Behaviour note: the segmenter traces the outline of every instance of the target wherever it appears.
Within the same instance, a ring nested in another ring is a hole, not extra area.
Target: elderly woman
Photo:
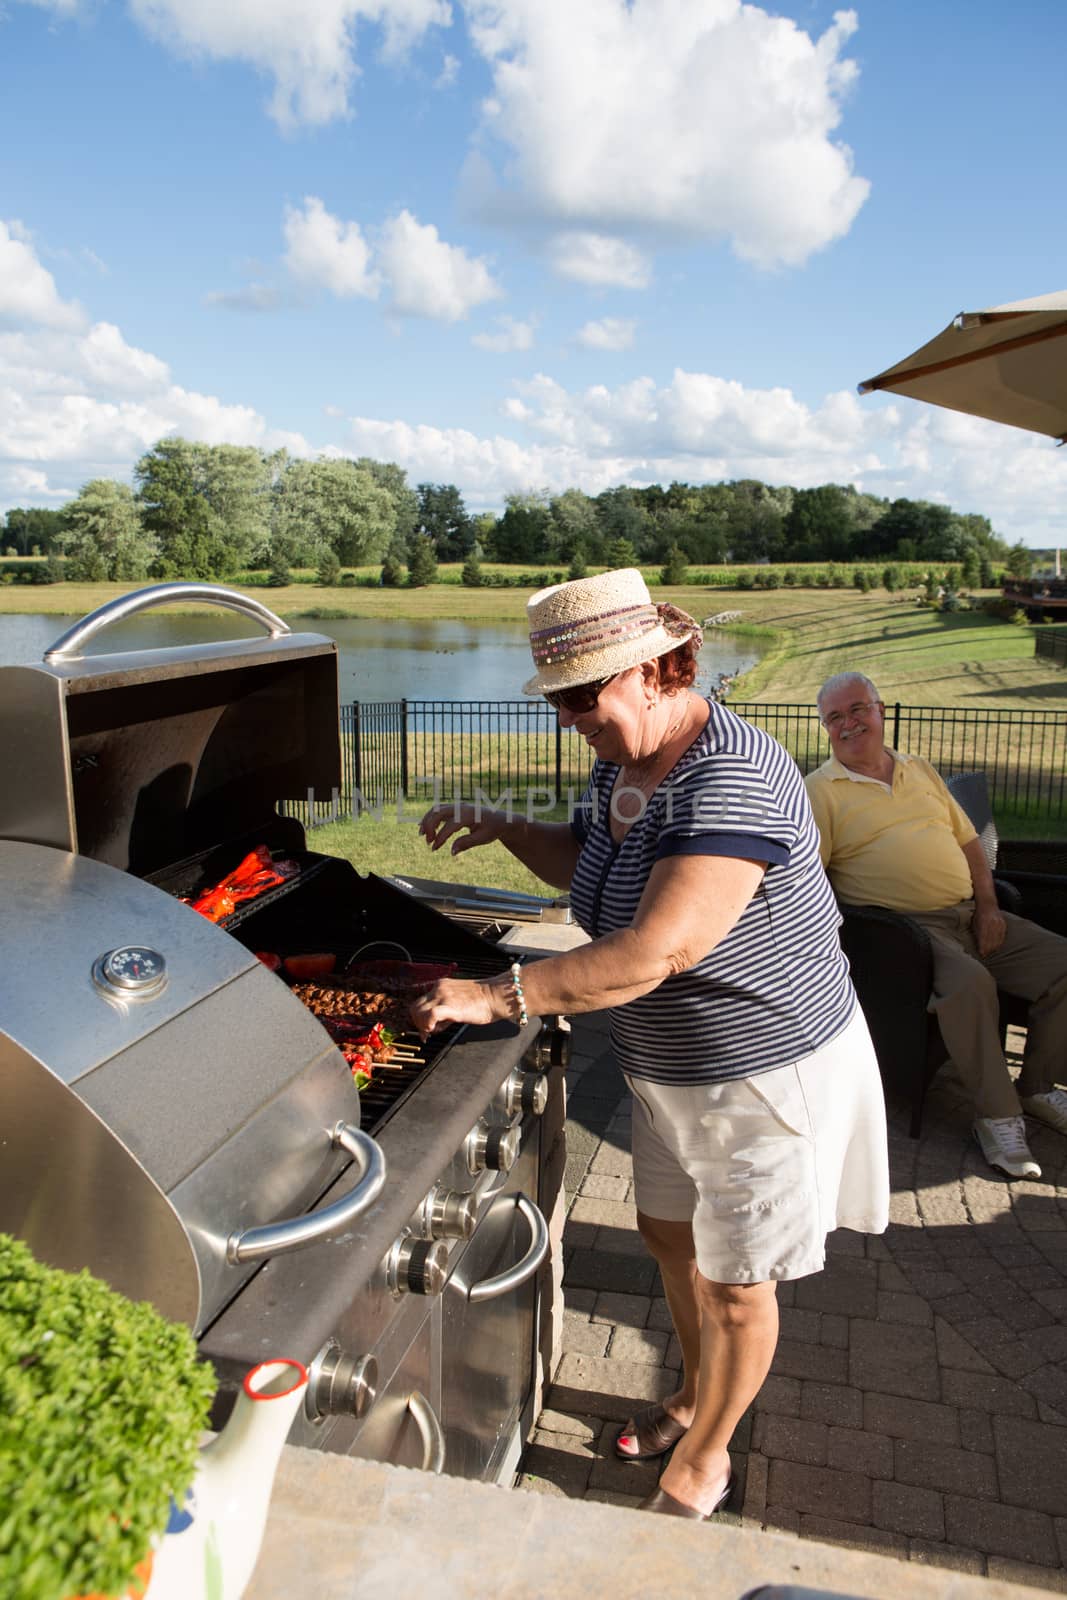
[[[681,1386],[662,1403],[639,1412],[618,1435],[615,1453],[628,1462],[671,1454],[656,1490],[642,1505],[651,1511],[699,1519],[718,1511],[730,1494],[729,1438],[769,1372],[778,1334],[776,1284],[821,1270],[827,1232],[841,1226],[879,1233],[887,1224],[888,1184],[884,1110],[875,1058],[839,944],[837,907],[820,864],[818,839],[799,770],[773,738],[691,691],[701,634],[693,619],[669,605],[654,605],[638,571],[623,569],[535,593],[528,608],[535,674],[524,691],[543,694],[596,754],[590,782],[573,822],[537,823],[467,805],[435,805],[420,825],[432,849],[451,841],[453,853],[497,839],[549,884],[570,888],[573,911],[592,942],[487,982],[443,980],[412,1011],[424,1036],[452,1022],[526,1021],[527,1015],[609,1010],[612,1047],[633,1095],[634,1180],[639,1230],[658,1265],[684,1362]]]

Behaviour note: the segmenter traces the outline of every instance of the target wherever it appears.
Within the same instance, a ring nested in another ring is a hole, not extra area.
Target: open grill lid
[[[362,1169],[355,1185],[370,1202],[385,1175],[374,1147],[359,1128],[359,1099],[347,1066],[321,1026],[248,951],[149,881],[230,839],[252,834],[287,851],[304,845],[300,826],[276,814],[280,798],[329,797],[340,776],[336,643],[320,635],[296,635],[266,608],[229,590],[201,584],[165,584],[105,605],[59,639],[39,665],[0,668],[0,742],[10,755],[0,794],[0,855],[7,899],[0,951],[11,989],[0,1023],[0,1124],[10,1143],[0,1169],[0,1225],[24,1237],[42,1258],[67,1268],[88,1265],[133,1298],[146,1298],[199,1330],[237,1292],[265,1255],[293,1245],[328,1219],[307,1211],[352,1161]],[[258,622],[269,636],[183,648],[82,656],[81,649],[115,622],[169,601],[208,601]],[[164,967],[166,983],[137,996],[110,985],[106,964],[117,952]]]
[[[0,836],[75,852],[145,877],[229,837],[245,835],[269,823],[279,799],[329,799],[341,781],[336,642],[319,634],[297,634],[259,603],[217,585],[173,583],[154,586],[102,607],[56,642],[39,665],[0,668],[0,747],[18,753],[0,790]],[[187,647],[84,656],[81,647],[113,623],[168,601],[206,600],[259,622],[271,636]]]

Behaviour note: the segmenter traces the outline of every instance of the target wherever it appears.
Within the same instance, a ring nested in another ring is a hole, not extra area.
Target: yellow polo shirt
[[[806,779],[807,792],[819,830],[821,858],[836,894],[844,903],[879,905],[904,912],[939,910],[973,897],[971,873],[961,847],[976,838],[976,831],[933,767],[923,759],[891,751],[894,762],[891,786],[851,772],[833,755]]]

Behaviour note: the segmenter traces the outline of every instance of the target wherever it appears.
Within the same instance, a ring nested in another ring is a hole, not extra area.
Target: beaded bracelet
[[[525,1027],[529,1021],[521,979],[521,968],[519,962],[513,962],[510,967],[511,983],[519,1009],[518,1024],[520,1028]]]

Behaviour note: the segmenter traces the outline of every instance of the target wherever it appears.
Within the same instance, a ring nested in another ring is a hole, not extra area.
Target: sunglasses
[[[614,674],[606,678],[556,691],[545,692],[544,698],[555,709],[565,709],[575,714],[580,714],[593,710],[598,704],[600,693],[618,674]]]

